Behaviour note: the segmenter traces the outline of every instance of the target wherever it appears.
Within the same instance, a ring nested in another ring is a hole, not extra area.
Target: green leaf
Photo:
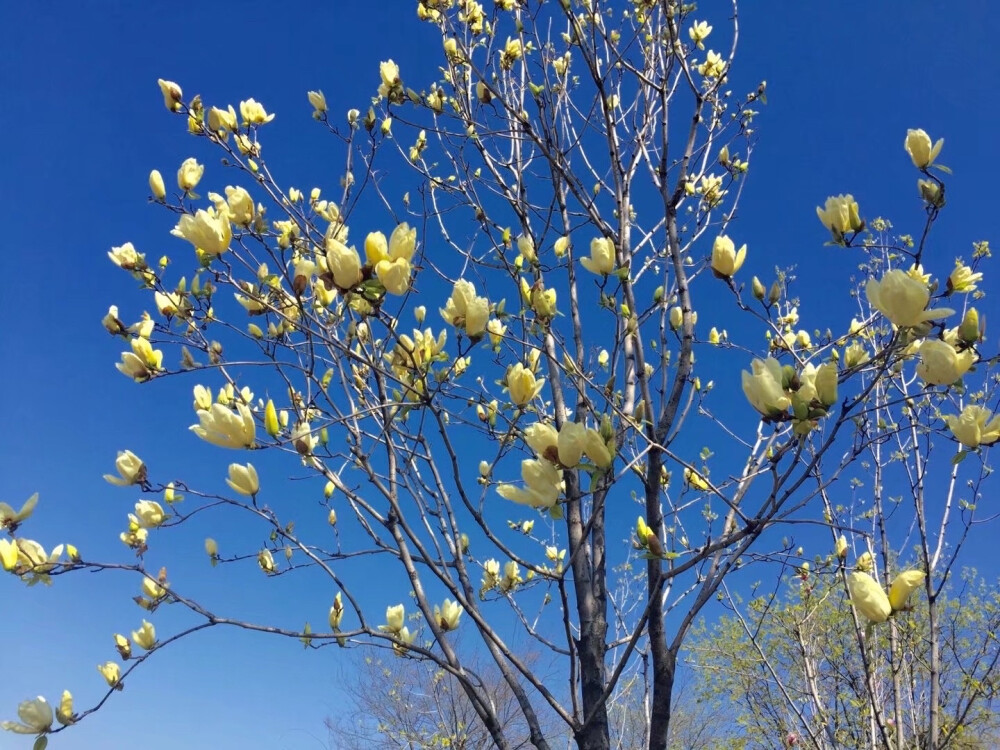
[[[954,465],[960,464],[966,457],[969,451],[961,450],[951,459],[951,464]]]

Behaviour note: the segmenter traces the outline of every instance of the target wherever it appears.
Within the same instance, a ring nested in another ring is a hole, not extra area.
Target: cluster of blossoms
[[[851,601],[857,611],[871,623],[883,623],[893,614],[905,610],[907,601],[912,592],[922,585],[926,576],[925,572],[920,570],[908,570],[897,575],[891,584],[888,594],[871,574],[874,564],[870,554],[866,553],[856,560],[856,569],[847,576],[847,585]]]
[[[897,353],[901,361],[917,358],[916,375],[928,386],[953,386],[977,363],[976,345],[983,337],[977,309],[967,305],[960,324],[949,329],[941,322],[957,312],[949,307],[932,307],[932,295],[937,286],[918,264],[907,270],[894,268],[868,281],[864,291],[870,306],[892,325],[891,351]],[[753,360],[750,372],[743,371],[742,384],[745,395],[766,421],[793,421],[796,434],[807,434],[836,402],[838,381],[847,375],[838,370],[838,361],[850,372],[869,363],[874,355],[875,326],[852,321],[842,358],[836,350],[830,360],[817,366],[807,361],[803,366],[783,365],[775,358]],[[966,404],[959,414],[947,414],[942,417],[960,444],[972,449],[1000,440],[1000,418],[979,404]],[[854,237],[865,228],[857,203],[850,194],[830,197],[823,208],[816,208],[820,220],[830,232],[835,244],[850,245]],[[711,260],[712,270],[718,277],[729,279],[740,268],[745,257],[745,247],[736,252],[733,241],[723,236],[716,239]],[[942,140],[932,145],[930,137],[922,130],[909,130],[904,146],[916,166],[926,173],[941,150]],[[783,326],[781,338],[771,341],[776,349],[809,349],[813,345],[807,332],[792,330],[799,317],[794,307],[777,321]],[[943,296],[973,293],[983,274],[958,260],[945,285]],[[765,300],[765,288],[754,278],[754,297]],[[928,189],[921,184],[920,193],[932,208],[940,205],[927,197]]]
[[[783,365],[775,358],[769,357],[763,360],[755,358],[751,364],[751,372],[742,371],[742,385],[744,393],[751,404],[767,421],[783,421],[792,420],[797,434],[807,434],[815,425],[818,419],[827,416],[829,408],[837,402],[837,365],[827,362],[817,366],[807,362],[799,371],[792,365]]]
[[[520,585],[533,578],[534,571],[529,570],[526,578],[521,575],[520,567],[516,561],[511,560],[504,564],[502,570],[499,562],[495,559],[488,559],[483,564],[483,574],[479,597],[484,598],[487,593],[495,589],[505,594],[511,592]]]
[[[0,502],[0,532],[4,532],[11,537],[0,539],[0,568],[20,578],[30,587],[38,583],[51,584],[51,574],[58,569],[67,570],[81,563],[81,556],[73,544],[58,544],[49,554],[36,540],[15,536],[21,525],[31,517],[37,505],[38,497],[37,493],[31,496],[17,511],[6,502]],[[54,722],[67,726],[77,721],[71,692],[64,689],[59,703],[54,709],[43,696],[21,702],[17,708],[18,721],[0,721],[0,728],[17,734],[44,735],[51,731]]]
[[[537,458],[522,460],[521,473],[524,486],[506,483],[499,484],[496,489],[501,497],[531,507],[553,511],[565,486],[561,471],[579,467],[586,456],[600,471],[609,468],[614,460],[613,441],[609,423],[602,431],[586,427],[582,423],[566,421],[559,430],[550,424],[538,422],[524,430],[524,439]]]

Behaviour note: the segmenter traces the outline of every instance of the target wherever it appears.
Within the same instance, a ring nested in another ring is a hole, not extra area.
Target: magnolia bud
[[[155,200],[159,201],[163,201],[166,195],[166,191],[163,177],[159,171],[154,169],[150,172],[149,179],[149,186]]]
[[[978,313],[975,308],[969,308],[963,318],[958,330],[959,337],[963,342],[971,344],[976,343],[980,338],[981,334]]]
[[[671,308],[669,315],[669,322],[673,330],[677,330],[682,326],[683,320],[683,312],[681,308],[677,306]]]
[[[764,286],[758,277],[754,276],[752,282],[752,292],[754,297],[759,301],[763,301],[766,295],[766,291]]]
[[[918,179],[918,189],[920,197],[929,205],[936,208],[941,208],[945,204],[943,192],[940,184],[933,180],[927,179]]]
[[[781,300],[781,288],[778,282],[776,280],[772,285],[769,291],[768,299],[770,304],[774,304]]]

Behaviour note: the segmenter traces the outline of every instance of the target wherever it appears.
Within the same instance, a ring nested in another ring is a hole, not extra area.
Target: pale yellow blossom
[[[954,310],[943,308],[926,310],[931,296],[926,284],[913,278],[908,273],[898,269],[894,269],[885,273],[881,280],[870,279],[866,286],[866,292],[869,302],[882,313],[897,327],[915,327],[927,321],[941,319],[953,314]]]
[[[971,449],[975,449],[982,445],[991,445],[1000,439],[1000,417],[984,407],[976,405],[966,405],[959,415],[944,415],[943,419],[956,439],[963,445]]]
[[[141,459],[129,450],[118,452],[115,464],[118,475],[105,474],[103,478],[109,483],[119,486],[125,486],[145,483],[147,476],[146,466]]]
[[[892,611],[888,596],[879,584],[868,573],[857,570],[847,575],[847,584],[851,601],[858,613],[873,623],[881,623],[887,620]]]
[[[920,169],[925,169],[932,165],[943,147],[944,139],[939,139],[936,143],[932,143],[930,136],[923,129],[909,129],[904,143],[905,150],[909,154],[914,165]]]

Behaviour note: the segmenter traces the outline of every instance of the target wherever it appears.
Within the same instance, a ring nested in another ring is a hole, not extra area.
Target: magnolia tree
[[[3,505],[2,567],[29,583],[110,568],[135,574],[145,621],[114,636],[118,652],[99,668],[108,691],[81,711],[66,692],[60,701],[28,700],[5,729],[46,738],[98,710],[151,655],[200,630],[229,626],[300,640],[309,648],[372,648],[432,664],[454,682],[494,746],[512,748],[524,731],[532,747],[550,748],[552,726],[587,750],[616,743],[615,705],[638,694],[644,745],[661,749],[668,743],[679,654],[700,614],[743,575],[766,576],[768,562],[797,557],[792,531],[818,528],[839,551],[871,552],[839,585],[851,593],[857,652],[874,664],[887,632],[889,660],[907,659],[895,632],[917,590],[930,634],[926,743],[944,743],[937,595],[975,519],[978,488],[987,471],[982,447],[1000,438],[974,301],[985,242],[960,263],[928,251],[930,231],[946,201],[937,145],[921,129],[908,132],[904,144],[917,173],[923,221],[898,237],[845,194],[826,199],[812,241],[861,269],[841,293],[846,313],[797,298],[794,273],[761,259],[733,221],[749,170],[764,82],[735,93],[729,83],[739,29],[736,3],[712,19],[674,1],[420,0],[416,16],[440,33],[438,67],[409,72],[386,59],[372,75],[372,101],[335,115],[319,90],[307,94],[315,119],[339,148],[340,166],[329,185],[292,188],[266,156],[273,115],[254,99],[214,106],[161,79],[164,102],[195,148],[169,191],[159,171],[150,175],[151,198],[165,210],[164,246],[175,247],[169,268],[128,243],[110,250],[110,259],[151,294],[149,311],[110,309],[103,325],[123,343],[121,388],[156,387],[167,377],[187,377],[194,394],[193,434],[204,441],[203,460],[228,477],[229,494],[200,489],[124,450],[111,477],[136,504],[122,524],[123,560],[99,562],[70,546],[47,548],[25,535],[33,501],[17,512]],[[225,546],[206,539],[206,575],[227,576],[256,565],[261,587],[297,574],[325,581],[324,604],[300,598],[302,626],[241,619],[193,597],[162,565],[174,533],[197,517],[199,523],[257,528]],[[876,745],[894,741],[888,722],[899,710],[870,669],[860,703]],[[280,479],[313,477],[316,503],[293,502]],[[155,628],[158,610],[186,610],[195,623],[171,633]],[[504,681],[520,716],[512,723],[492,687]],[[267,467],[286,458],[285,474]]]

